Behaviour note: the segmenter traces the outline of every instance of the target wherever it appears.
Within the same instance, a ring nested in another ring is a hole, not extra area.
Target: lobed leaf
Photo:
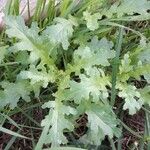
[[[68,142],[66,138],[63,133],[64,131],[64,129],[69,129],[67,130],[72,131],[74,127],[72,123],[67,119],[66,120],[66,115],[68,115],[72,114],[72,115],[76,114],[76,110],[68,106],[63,105],[60,101],[56,100],[54,101],[49,101],[49,102],[44,104],[43,108],[47,108],[46,107],[50,108],[49,114],[46,116],[44,120],[43,119],[41,125],[44,127],[38,143],[36,147],[36,149],[41,149],[43,144],[47,144],[51,143],[51,147],[55,147],[60,145],[61,144],[66,144]]]
[[[136,113],[141,108],[143,104],[143,101],[142,101],[140,93],[138,91],[135,86],[129,85],[124,84],[126,85],[121,84],[123,85],[118,85],[118,89],[121,91],[118,93],[118,96],[123,98],[125,99],[125,103],[123,107],[124,110],[129,109],[129,114],[132,115]]]
[[[2,108],[7,105],[9,105],[11,109],[15,108],[16,107],[18,102],[20,99],[21,97],[24,100],[28,102],[30,101],[30,96],[29,98],[30,92],[31,90],[32,92],[32,88],[30,86],[29,82],[25,80],[20,80],[22,81],[16,81],[15,83],[11,83],[6,81],[1,82],[0,84],[4,90],[1,90],[0,93],[0,99],[1,103],[0,107]]]
[[[102,140],[104,139],[106,135],[110,137],[111,138],[113,138],[114,135],[118,137],[121,133],[120,134],[120,129],[117,127],[118,123],[118,122],[115,115],[109,106],[106,104],[96,103],[98,104],[90,103],[89,103],[85,109],[86,109],[85,112],[88,116],[88,124],[89,130],[88,128],[87,134],[82,137],[81,136],[81,141],[86,142],[84,143],[89,143],[93,145],[100,145]],[[84,105],[83,107],[85,107]]]
[[[87,11],[85,11],[84,13],[83,11],[83,16],[87,23],[87,28],[88,28],[92,31],[93,31],[99,28],[98,20],[101,19],[102,16],[98,13],[96,13],[92,15],[90,15],[92,14]]]
[[[58,43],[59,44],[61,43],[64,50],[67,50],[69,46],[70,45],[68,39],[69,41],[69,37],[70,39],[73,33],[73,23],[69,20],[63,19],[65,18],[58,18],[60,17],[56,18],[55,17],[54,22],[57,24],[53,25],[52,25],[46,28],[46,29],[43,33],[43,35],[46,35],[49,39],[51,41],[56,44]]]
[[[43,36],[41,36],[37,33],[39,33],[39,29],[36,23],[33,23],[30,29],[25,25],[23,18],[19,16],[19,17],[12,16],[10,17],[6,17],[5,20],[7,27],[6,34],[10,37],[14,37],[20,40],[12,47],[10,49],[11,52],[15,52],[22,51],[27,50],[25,51],[30,51],[30,57],[29,57],[31,64],[39,59],[41,59],[42,64],[47,64],[50,66],[54,65],[54,64],[53,60],[49,57],[52,52],[53,48],[53,46],[51,42]]]
[[[66,92],[66,99],[72,99],[76,102],[74,103],[81,103],[82,100],[89,100],[91,96],[94,102],[98,102],[100,99],[103,100],[107,99],[108,95],[108,92],[106,87],[107,85],[110,86],[110,82],[109,77],[105,76],[104,72],[102,71],[103,70],[99,71],[95,68],[94,68],[90,70],[90,72],[89,77],[83,74],[79,75],[80,80],[81,80],[80,82],[70,81],[70,89],[69,89],[63,92]]]

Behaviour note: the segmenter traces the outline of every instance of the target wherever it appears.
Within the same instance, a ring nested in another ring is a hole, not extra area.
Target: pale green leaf
[[[100,145],[102,140],[106,137],[104,136],[109,136],[109,138],[113,138],[114,135],[118,137],[120,134],[120,129],[117,127],[118,123],[118,122],[115,115],[111,109],[107,104],[103,104],[97,103],[99,104],[89,103],[87,106],[85,113],[88,115],[88,128],[87,134],[82,137],[81,136],[81,140],[85,143],[89,143],[93,145]],[[83,107],[85,107],[84,105]]]
[[[100,99],[103,100],[107,98],[108,96],[108,92],[106,86],[110,86],[110,80],[108,76],[106,76],[102,70],[97,70],[96,68],[92,68],[94,69],[89,70],[90,73],[88,78],[87,76],[83,74],[79,75],[80,80],[81,80],[80,82],[70,81],[70,89],[69,89],[64,92],[65,95],[65,92],[67,93],[64,98],[69,99],[75,99],[73,100],[77,103],[79,103],[83,100],[87,100],[91,97],[93,98],[91,99],[95,102],[99,101]]]
[[[19,75],[18,74],[18,78],[25,79],[30,79],[31,81],[31,85],[33,85],[37,83],[41,83],[41,87],[42,85],[45,89],[47,87],[48,83],[53,82],[55,81],[55,77],[54,73],[50,71],[46,72],[45,68],[44,70],[43,68],[42,71],[38,71],[37,67],[36,69],[35,66],[30,66],[30,69],[27,71],[21,71]]]
[[[126,73],[130,72],[133,68],[132,64],[131,66],[131,61],[129,57],[129,54],[125,54],[123,59],[121,61],[121,67],[120,65],[119,70],[120,72],[118,73],[123,74],[121,73]]]
[[[150,42],[149,45],[146,46],[146,49],[145,49],[140,53],[138,57],[139,59],[140,60],[144,63],[150,63],[150,58],[149,60],[150,56]]]
[[[141,95],[141,99],[144,103],[149,105],[150,107],[150,86],[148,86],[144,87],[144,88],[139,90],[139,91]]]
[[[87,23],[87,28],[88,28],[93,31],[99,28],[98,19],[101,19],[102,16],[98,13],[96,13],[92,15],[90,15],[92,14],[87,11],[85,11],[84,13],[83,11],[83,16]]]
[[[121,16],[125,14],[132,15],[135,13],[141,14],[141,15],[143,14],[147,14],[147,11],[150,7],[150,2],[147,1],[149,0],[123,0],[116,11],[117,11],[118,16]]]
[[[25,80],[20,80],[22,81],[18,81],[15,83],[10,83],[6,81],[1,82],[1,85],[4,90],[2,91],[0,91],[0,101],[1,105],[0,106],[3,107],[7,105],[9,105],[11,109],[15,108],[17,105],[17,104],[20,99],[21,98],[26,101],[28,102],[30,101],[30,97],[29,97],[31,89],[29,82]]]
[[[39,31],[37,24],[33,23],[31,27],[31,28],[26,27],[23,19],[24,18],[12,16],[11,17],[7,17],[5,18],[5,22],[7,26],[6,34],[10,37],[14,37],[20,40],[19,41],[18,43],[17,43],[12,47],[10,49],[11,52],[23,51],[25,50],[30,51],[30,56],[29,58],[31,63],[36,61],[40,58],[43,64],[54,65],[52,59],[50,59],[49,55],[51,54],[53,50],[53,46],[48,39],[47,39],[43,36],[38,35]]]
[[[76,72],[77,69],[77,72],[81,70],[79,69],[83,69],[87,70],[96,65],[108,66],[110,65],[109,60],[115,57],[115,53],[112,49],[113,43],[109,41],[105,38],[103,38],[99,41],[97,37],[94,37],[90,43],[89,42],[88,46],[83,47],[79,47],[74,53],[74,55],[73,59],[74,63],[73,67]]]
[[[72,22],[63,18],[55,18],[54,21],[56,24],[54,25],[50,25],[52,26],[47,27],[43,34],[47,36],[48,36],[49,40],[56,44],[58,43],[59,44],[61,43],[64,50],[67,50],[70,44],[69,41],[69,37],[70,39],[73,33],[73,26]]]
[[[20,62],[21,64],[26,65],[30,63],[29,56],[28,52],[26,51],[20,51],[19,53],[18,51],[16,58],[15,57],[16,62]]]
[[[125,99],[125,103],[123,107],[124,110],[128,110],[127,109],[129,110],[129,114],[132,115],[136,113],[142,106],[143,102],[142,102],[140,93],[138,91],[135,86],[123,84],[119,84],[121,85],[118,85],[118,87],[120,91],[118,94],[118,96],[123,98]]]
[[[149,84],[150,82],[150,74],[144,74],[144,77]]]
[[[144,68],[143,70],[143,74],[141,74],[145,76],[143,77],[148,81],[146,82],[150,83],[150,43],[148,43],[144,49],[139,55],[138,57],[140,61],[142,61],[143,64],[149,65],[149,67],[148,68]]]
[[[76,114],[76,113],[75,109],[71,108],[70,106],[66,106],[61,103],[60,101],[56,100],[54,101],[49,101],[49,102],[44,104],[43,108],[47,108],[46,107],[50,108],[49,114],[46,116],[44,120],[42,120],[42,124],[41,124],[44,128],[38,143],[36,147],[36,149],[38,149],[42,148],[42,145],[45,144],[51,143],[51,147],[59,146],[61,144],[66,144],[68,142],[66,138],[63,133],[64,129],[69,129],[67,130],[72,131],[74,127],[72,123],[67,119],[66,118],[65,116],[68,115],[72,114],[72,115]]]
[[[131,64],[131,58],[130,60],[129,55],[127,52],[127,55],[126,53],[121,61],[121,65],[119,67],[119,72],[120,80],[124,82],[124,81],[128,80],[130,76],[129,72],[133,70],[133,66]]]
[[[7,53],[7,51],[6,46],[2,46],[1,48],[0,46],[0,64],[2,62],[4,58]]]
[[[112,5],[110,9],[108,10],[106,10],[102,13],[105,15],[109,17],[110,18],[115,14],[117,14],[117,17],[121,17],[125,15],[135,15],[133,14],[137,13],[144,17],[145,15],[149,15],[148,14],[147,10],[148,11],[150,7],[150,2],[147,0],[123,0],[119,3],[118,1]]]

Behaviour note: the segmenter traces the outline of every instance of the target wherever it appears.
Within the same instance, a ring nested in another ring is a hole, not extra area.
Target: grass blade
[[[109,140],[112,150],[116,150],[116,149],[113,139],[108,138],[110,139]]]
[[[149,112],[148,114],[145,110],[146,120],[145,124],[146,132],[146,136],[149,137],[150,137],[150,117]],[[147,149],[149,150],[150,148],[150,141],[148,140],[146,141],[148,142]],[[149,109],[149,106],[146,106],[147,109]]]
[[[86,150],[81,148],[68,147],[60,147],[56,148],[44,149],[45,150]]]
[[[9,150],[15,141],[17,137],[15,136],[13,136],[7,144],[5,148],[3,149],[5,150]]]
[[[21,129],[15,121],[13,120],[8,116],[4,114],[0,113],[0,115],[1,115],[8,120],[8,121],[19,129]]]
[[[0,131],[6,133],[6,134],[10,134],[10,135],[18,137],[28,139],[32,139],[30,138],[29,138],[18,133],[12,131],[1,126],[0,127]]]
[[[41,127],[41,125],[29,115],[26,113],[20,108],[19,108],[23,115],[24,115],[31,121],[36,125],[39,127]]]
[[[115,89],[116,85],[117,77],[119,65],[119,59],[121,48],[123,37],[123,28],[119,28],[119,35],[117,40],[115,50],[116,48],[116,56],[113,61],[112,64],[112,82],[111,97],[111,105],[113,106],[115,104],[116,92],[116,87]]]
[[[140,135],[138,135],[140,134],[134,131],[130,128],[124,123],[120,120],[119,120],[122,125],[124,128],[135,136],[141,139],[142,139],[142,136]]]
[[[38,21],[40,17],[43,6],[43,0],[37,0],[36,4],[35,13],[34,11],[33,21]]]
[[[70,0],[65,0],[61,2],[60,10],[61,16],[65,16],[64,15],[70,2]]]

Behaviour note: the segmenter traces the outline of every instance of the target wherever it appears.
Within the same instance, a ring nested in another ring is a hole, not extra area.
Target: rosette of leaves
[[[2,47],[0,48],[1,54],[0,59],[0,63],[3,63],[7,53],[17,55],[15,60],[19,60],[20,64],[27,66],[17,72],[15,82],[2,81],[1,84],[0,99],[2,108],[9,105],[11,109],[15,108],[19,100],[23,99],[28,102],[30,99],[31,92],[34,92],[36,98],[40,93],[41,87],[45,89],[52,83],[56,86],[56,91],[53,91],[53,95],[54,99],[46,99],[46,103],[41,107],[44,109],[49,109],[48,113],[42,121],[41,125],[43,129],[35,150],[40,150],[43,148],[43,144],[51,144],[51,147],[57,147],[63,144],[67,144],[68,140],[64,134],[64,132],[72,132],[75,127],[75,120],[81,115],[86,114],[88,119],[87,125],[88,129],[86,133],[79,140],[87,144],[100,145],[102,140],[107,136],[111,139],[115,136],[119,137],[121,132],[118,119],[113,109],[109,102],[110,90],[112,86],[111,75],[111,63],[115,56],[114,43],[114,38],[111,42],[111,37],[107,38],[107,33],[103,33],[100,27],[102,17],[105,13],[106,19],[103,23],[103,26],[112,21],[111,19],[125,20],[126,15],[134,19],[136,18],[131,16],[135,13],[139,13],[139,17],[149,15],[147,11],[149,7],[149,2],[145,0],[136,2],[125,0],[114,3],[108,10],[100,9],[102,13],[93,11],[88,7],[79,18],[74,20],[67,17],[56,17],[46,29],[40,29],[36,23],[32,23],[31,27],[26,26],[23,19],[19,17],[10,16],[5,18],[5,22],[7,27],[6,32],[7,36],[15,41],[9,48]],[[149,104],[148,97],[149,95],[147,87],[141,90],[138,89],[129,81],[131,78],[138,79],[143,75],[145,79],[149,82],[149,61],[148,57],[149,51],[149,44],[141,48],[137,47],[137,51],[121,54],[120,59],[119,71],[117,77],[116,89],[118,90],[118,96],[122,98],[124,103],[123,108],[125,110],[129,110],[129,114],[135,114],[141,107],[145,103]],[[83,28],[85,39],[75,44],[80,35]],[[142,5],[142,9],[138,12],[137,8]],[[75,23],[79,21],[78,26]]]

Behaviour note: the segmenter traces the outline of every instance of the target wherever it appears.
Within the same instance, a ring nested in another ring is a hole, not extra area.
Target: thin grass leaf
[[[115,50],[116,48],[116,55],[114,59],[113,58],[112,67],[112,83],[111,96],[111,100],[110,104],[113,106],[115,104],[116,94],[116,86],[117,76],[119,68],[119,59],[121,48],[123,37],[123,30],[124,32],[123,28],[119,28],[119,34],[117,40]]]
[[[43,3],[45,1],[41,0],[37,0],[36,5],[35,11],[33,17],[33,21],[38,21],[40,17],[42,11]]]
[[[19,15],[19,8],[20,0],[13,0],[13,11],[14,15],[17,15],[15,16]]]
[[[36,130],[42,130],[42,126],[41,128],[39,127],[30,126],[18,124],[19,126],[19,127],[31,129]]]
[[[34,132],[32,128],[30,128],[32,140],[32,145],[33,149],[34,149],[36,145],[35,142],[34,136]],[[30,122],[30,126],[32,126],[32,122]]]
[[[108,21],[109,20],[102,20],[101,22],[100,20],[100,25],[105,25],[117,27],[123,28],[129,31],[131,31],[137,35],[141,37],[141,39],[145,39],[144,35],[138,31],[135,30],[131,28],[117,23]]]
[[[9,141],[4,149],[5,150],[10,150],[10,149],[15,141],[16,141],[17,137],[15,136],[13,136]]]
[[[122,136],[118,138],[117,150],[122,150]]]
[[[53,19],[55,15],[56,11],[55,8],[56,10],[55,5],[55,0],[49,0],[48,4],[46,6],[45,11],[44,15],[45,13],[45,17],[46,19],[44,20],[48,19],[48,22],[46,23],[50,23]]]
[[[68,147],[60,147],[56,148],[44,149],[42,150],[87,150],[85,149],[80,148]]]
[[[146,127],[146,136],[149,137],[150,137],[150,117],[149,113],[145,112],[146,118],[145,129]],[[147,149],[149,150],[150,148],[150,141],[147,140]],[[149,109],[149,106],[146,106],[147,109]]]
[[[0,115],[1,115],[7,119],[8,121],[19,129],[21,129],[15,121],[13,120],[7,115],[0,113]]]
[[[142,139],[142,136],[140,135],[138,135],[140,134],[134,131],[130,128],[124,123],[120,120],[119,120],[121,124],[124,128],[135,136],[141,139]]]
[[[34,108],[35,109],[37,107],[39,107],[44,104],[41,102],[39,102],[39,103],[31,105],[32,106],[28,106],[20,109],[24,110],[23,111],[26,111]],[[11,116],[16,114],[22,111],[19,109],[19,108],[15,108],[15,109],[9,112],[8,115]]]
[[[116,150],[116,149],[113,139],[108,138],[110,139],[109,140],[112,150]]]
[[[41,125],[29,115],[23,110],[20,108],[19,108],[22,114],[26,116],[29,120],[39,127],[41,127]]]
[[[149,114],[150,114],[150,111],[144,107],[142,107],[143,110]]]
[[[5,6],[5,13],[6,15],[10,15],[10,12],[12,4],[12,0],[8,0]]]
[[[0,127],[0,131],[6,133],[6,134],[10,134],[10,135],[22,138],[26,139],[30,139],[31,141],[31,138],[29,138],[18,133],[12,131],[1,126]]]
[[[65,16],[64,15],[67,9],[70,2],[70,0],[63,0],[62,2],[61,0],[60,10],[61,16]]]
[[[4,150],[8,150],[12,148],[13,143],[16,141],[17,137],[15,136],[13,136],[9,141],[4,149]],[[21,129],[20,127],[20,131],[19,129],[16,133],[20,134],[20,132],[23,127],[23,124]],[[26,121],[26,119],[24,122],[25,125]],[[31,140],[32,140],[32,139],[31,138]]]

